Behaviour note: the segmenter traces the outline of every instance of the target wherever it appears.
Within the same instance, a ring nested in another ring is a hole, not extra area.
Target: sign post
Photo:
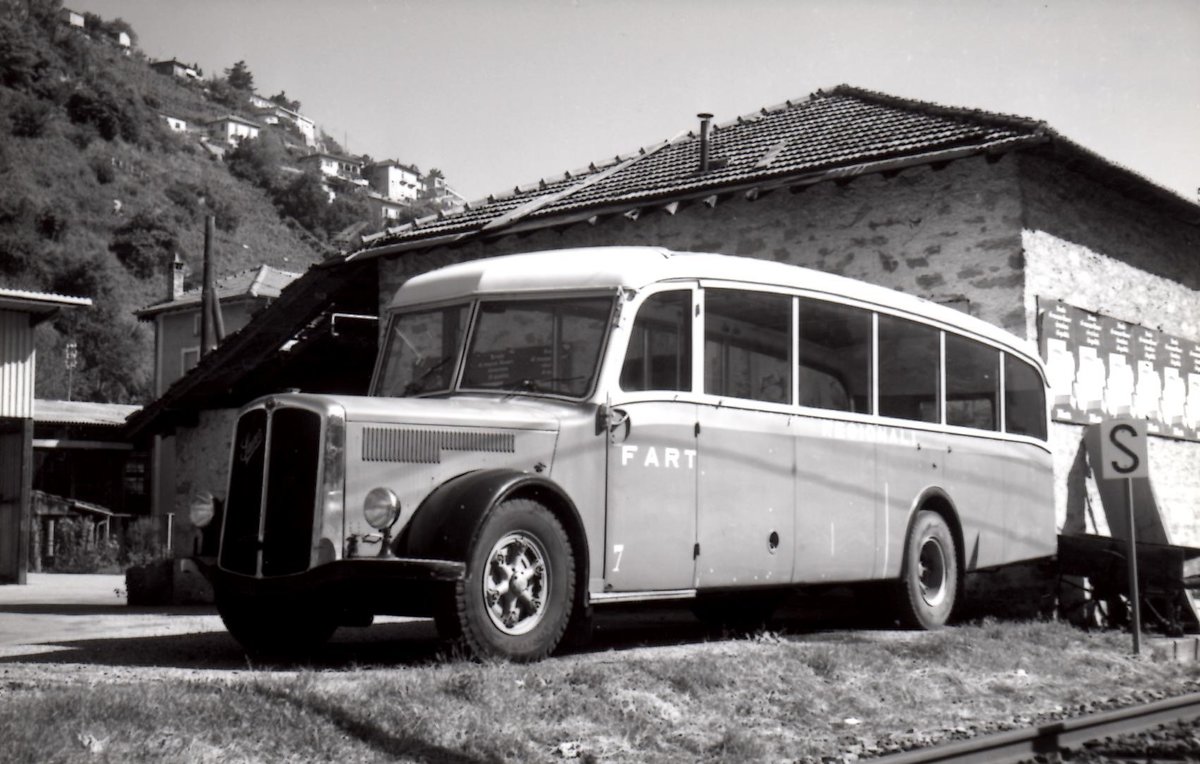
[[[1127,550],[1130,608],[1134,655],[1140,653],[1140,634],[1141,630],[1140,601],[1137,566],[1133,481],[1136,478],[1148,478],[1147,437],[1147,426],[1145,420],[1121,419],[1108,419],[1101,424],[1101,477],[1108,480],[1121,479],[1126,480],[1128,534]]]

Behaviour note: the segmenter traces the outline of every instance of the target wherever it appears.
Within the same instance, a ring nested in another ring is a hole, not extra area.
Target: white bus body
[[[370,397],[281,394],[254,401],[241,411],[234,444],[217,584],[218,603],[231,631],[248,647],[269,648],[289,639],[318,641],[340,623],[377,613],[434,614],[440,630],[480,654],[531,660],[546,655],[601,603],[736,594],[744,604],[801,584],[895,580],[898,615],[915,627],[938,627],[951,615],[965,573],[1054,555],[1055,543],[1045,373],[1026,343],[979,319],[901,293],[820,272],[753,259],[628,246],[544,252],[472,261],[413,277],[394,296]]]

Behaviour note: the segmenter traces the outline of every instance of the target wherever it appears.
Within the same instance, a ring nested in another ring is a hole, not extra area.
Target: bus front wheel
[[[450,604],[454,611],[441,613],[438,625],[441,634],[457,636],[472,654],[480,658],[495,657],[518,661],[540,660],[550,654],[561,642],[570,620],[575,591],[574,558],[571,543],[561,523],[543,504],[526,499],[510,499],[497,506],[484,522],[470,551],[465,579],[458,582]]]
[[[953,533],[943,517],[935,511],[920,510],[906,541],[904,564],[901,583],[900,620],[907,627],[921,629],[935,629],[944,625],[952,613],[959,586],[959,570],[957,553]]]

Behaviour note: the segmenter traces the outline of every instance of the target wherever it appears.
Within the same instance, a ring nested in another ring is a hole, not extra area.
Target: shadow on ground
[[[90,639],[68,639],[30,640],[35,644],[52,644],[61,649],[0,658],[0,664],[79,664],[118,667],[150,667],[203,670],[314,668],[324,670],[403,666],[462,659],[439,640],[431,620],[387,621],[365,628],[343,627],[320,649],[300,661],[251,661],[235,640],[224,630],[156,636],[119,635]],[[584,646],[568,646],[560,652],[575,655],[645,647],[685,646],[747,636],[743,633],[699,622],[684,605],[599,610],[591,642]],[[834,629],[869,628],[873,625],[854,603],[810,599],[785,605],[769,628],[800,639]],[[160,616],[217,616],[210,607],[142,608],[66,605],[18,605],[0,607],[0,612],[46,615],[105,616],[108,631],[122,631],[121,616]]]

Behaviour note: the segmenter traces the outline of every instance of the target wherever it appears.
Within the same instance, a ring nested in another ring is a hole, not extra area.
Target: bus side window
[[[998,431],[999,371],[1000,351],[965,337],[947,333],[945,341],[946,365],[946,424],[992,431]]]
[[[940,331],[930,326],[880,313],[878,325],[879,413],[883,416],[935,423],[939,422]]]
[[[1030,436],[1043,440],[1047,439],[1045,408],[1045,389],[1040,376],[1034,367],[1006,352],[1004,368],[1005,394],[1005,432]]]
[[[706,289],[705,294],[705,393],[775,403],[789,403],[791,395],[791,351],[792,297],[762,292],[721,289]]]
[[[799,298],[799,352],[797,360],[797,371],[799,386],[799,405],[846,412],[869,412],[871,360],[872,314],[864,309],[808,298]]]
[[[690,289],[655,293],[642,304],[633,325],[620,377],[621,389],[627,391],[660,390],[691,391],[691,329],[692,295]]]

